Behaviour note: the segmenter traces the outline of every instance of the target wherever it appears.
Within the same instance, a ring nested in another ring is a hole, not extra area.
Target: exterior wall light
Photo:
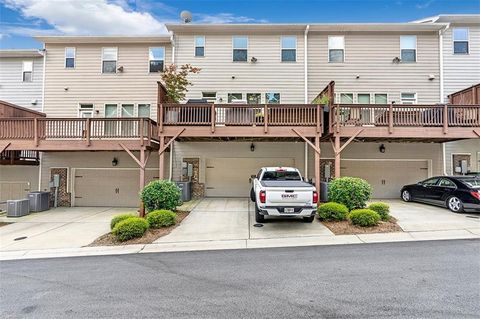
[[[385,144],[381,144],[379,148],[379,150],[381,153],[385,153],[386,149],[387,148],[383,145]]]
[[[118,160],[115,156],[112,161],[112,166],[114,166],[114,167],[118,165]]]
[[[250,148],[251,152],[254,152],[255,150],[255,145],[252,143],[251,142]]]

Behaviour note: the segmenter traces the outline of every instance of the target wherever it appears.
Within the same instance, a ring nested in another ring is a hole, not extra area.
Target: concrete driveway
[[[110,231],[110,221],[113,216],[120,213],[135,212],[134,208],[79,207],[66,208],[62,207],[43,212],[35,213],[22,217],[16,218],[1,217],[0,222],[15,222],[6,226],[0,227],[0,251],[27,250],[82,247],[89,244],[98,237]],[[27,237],[26,239],[20,240],[14,240],[20,237]]]

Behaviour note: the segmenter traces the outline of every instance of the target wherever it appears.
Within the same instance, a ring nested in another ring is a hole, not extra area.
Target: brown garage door
[[[368,181],[373,186],[373,198],[399,198],[401,187],[404,185],[413,183],[428,178],[428,161],[355,161],[343,160],[341,164],[341,176],[348,176],[359,177]]]
[[[292,158],[213,158],[206,160],[206,186],[205,193],[207,197],[248,197],[251,186],[250,181],[250,176],[257,174],[260,168],[266,166],[285,166],[294,167],[296,161]]]
[[[124,170],[120,169],[76,169],[74,186],[75,196],[75,206],[96,206],[119,207],[137,207],[139,204],[139,169],[133,169]],[[158,170],[146,170],[146,183],[152,180],[158,178]]]

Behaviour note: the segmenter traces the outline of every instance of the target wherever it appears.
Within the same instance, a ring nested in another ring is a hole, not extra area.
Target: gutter
[[[44,42],[42,51],[43,53],[43,63],[42,86],[42,103],[41,112],[44,113],[44,109],[45,101],[44,103],[45,97],[45,88],[46,70],[46,58],[47,54],[46,45]]]
[[[304,103],[308,105],[308,33],[311,25],[307,25],[304,32],[304,87]]]

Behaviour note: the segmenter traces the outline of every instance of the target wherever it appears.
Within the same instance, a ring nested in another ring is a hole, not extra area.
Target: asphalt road
[[[480,318],[480,240],[449,241],[416,242],[270,249],[148,254],[13,261],[0,263],[1,304],[0,318],[247,318]]]

